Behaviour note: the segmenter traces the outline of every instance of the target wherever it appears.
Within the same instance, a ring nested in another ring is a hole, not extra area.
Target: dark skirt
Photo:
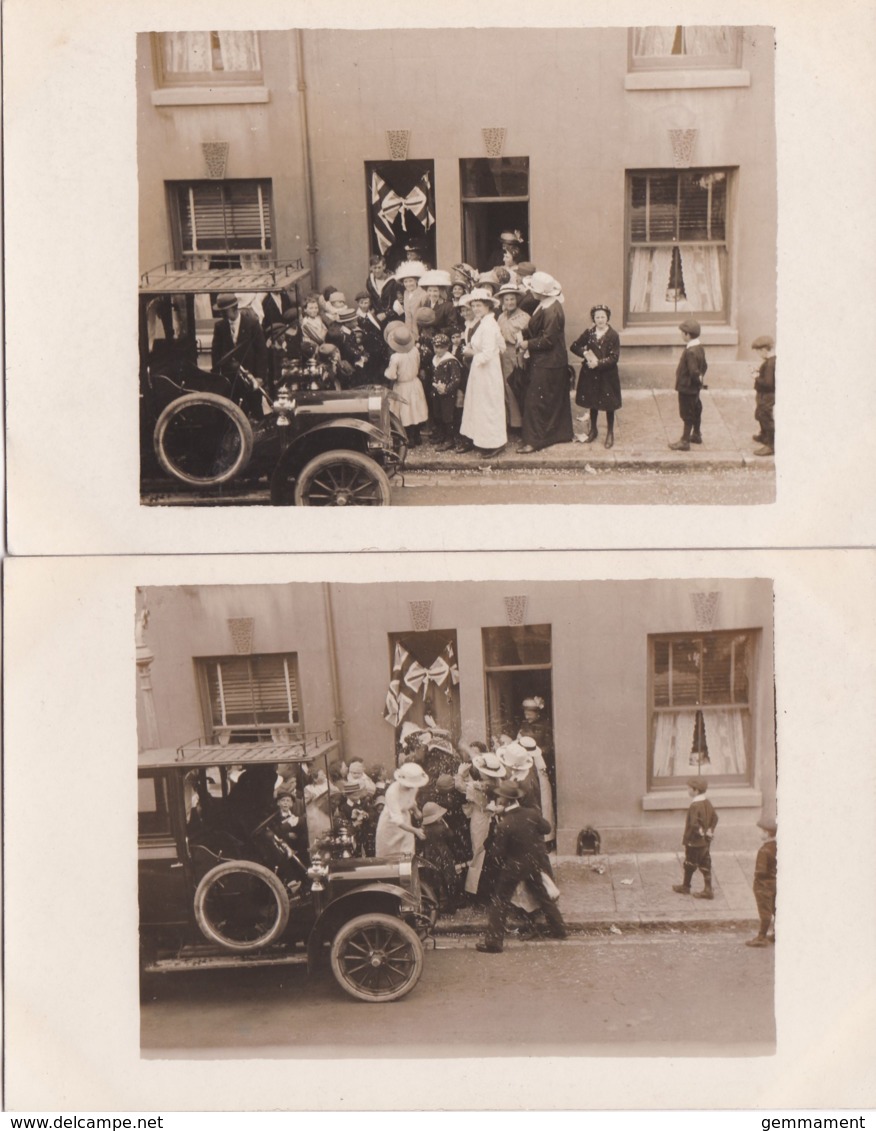
[[[617,366],[593,370],[589,369],[585,363],[581,365],[576,394],[576,403],[583,408],[607,411],[615,411],[621,408],[622,404],[620,380]]]
[[[537,450],[551,445],[572,441],[574,434],[569,393],[569,373],[567,367],[531,370],[523,408],[523,422],[522,437],[525,445],[530,445]]]

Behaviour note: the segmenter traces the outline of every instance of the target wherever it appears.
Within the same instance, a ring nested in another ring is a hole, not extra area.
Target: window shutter
[[[202,182],[178,186],[183,248],[187,251],[213,251],[270,250],[272,245],[270,213],[271,194],[269,181],[229,181],[225,182]]]
[[[232,657],[208,661],[205,666],[213,727],[243,727],[282,724],[297,725],[301,720],[294,658],[281,654],[272,654],[252,657]]]

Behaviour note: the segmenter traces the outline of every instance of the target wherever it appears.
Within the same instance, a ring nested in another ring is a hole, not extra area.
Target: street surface
[[[534,467],[527,471],[501,471],[475,468],[457,471],[407,471],[404,476],[404,486],[392,485],[392,506],[419,506],[543,504],[591,504],[736,505],[769,504],[775,501],[775,478],[764,469],[739,467],[716,470],[692,465],[682,470],[603,468],[572,470]],[[229,485],[222,494],[207,495],[174,488],[145,492],[142,501],[147,505],[202,506],[269,506],[268,487],[263,484],[251,488]]]
[[[632,931],[617,935],[577,935],[563,942],[509,942],[503,954],[481,954],[474,949],[476,936],[438,937],[438,950],[427,949],[423,976],[415,989],[399,1002],[379,1005],[356,1002],[342,992],[327,969],[308,979],[304,966],[170,974],[159,981],[158,998],[141,1006],[141,1041],[143,1056],[230,1057],[241,1055],[289,1057],[580,1055],[766,1055],[773,1051],[775,1036],[773,997],[775,948],[751,949],[742,944],[752,931],[742,928],[721,930]]]

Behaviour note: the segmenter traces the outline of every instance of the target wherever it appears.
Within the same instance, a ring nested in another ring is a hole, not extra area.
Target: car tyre
[[[227,398],[214,393],[196,392],[179,397],[164,408],[157,420],[154,432],[154,445],[156,456],[163,470],[172,477],[191,486],[217,486],[229,481],[241,473],[250,461],[254,447],[253,427],[240,406]]]
[[[340,986],[349,994],[360,1001],[373,1002],[391,1002],[399,999],[415,988],[423,969],[423,949],[421,941],[412,927],[392,915],[373,913],[356,917],[343,924],[331,943],[331,964],[334,975]]]
[[[217,865],[205,874],[197,886],[194,899],[194,913],[197,924],[205,938],[226,950],[238,953],[254,951],[271,944],[281,936],[288,923],[290,907],[286,889],[276,874],[261,864],[245,860],[235,860]]]
[[[380,465],[367,455],[353,450],[334,450],[319,454],[306,464],[297,477],[294,490],[294,505],[305,506],[388,506],[391,500],[389,479]],[[272,482],[272,499],[275,493]]]

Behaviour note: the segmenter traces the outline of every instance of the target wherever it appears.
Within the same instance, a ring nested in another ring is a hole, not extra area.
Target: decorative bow
[[[440,687],[451,673],[451,667],[443,657],[439,656],[428,669],[422,666],[419,662],[415,661],[409,667],[404,680],[405,684],[415,692],[422,689],[424,700],[427,694],[429,684],[433,683]]]
[[[386,698],[386,708],[385,719],[394,727],[400,726],[403,719],[412,704],[413,700],[401,691],[399,679],[393,679],[390,683]]]
[[[407,217],[408,213],[415,217],[427,231],[436,222],[429,207],[431,185],[428,173],[424,174],[420,181],[403,197],[390,188],[376,172],[372,173],[371,196],[372,209],[376,208],[374,228],[382,255],[394,243],[393,223],[400,214],[402,230],[407,231]]]

